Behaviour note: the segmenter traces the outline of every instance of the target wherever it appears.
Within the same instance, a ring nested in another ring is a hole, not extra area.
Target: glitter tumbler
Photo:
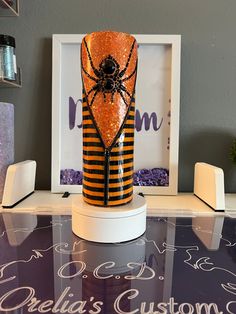
[[[84,37],[81,47],[81,67],[83,86],[83,191],[84,199],[87,203],[100,206],[112,206],[125,204],[132,200],[133,190],[133,160],[134,138],[135,102],[135,88],[137,69],[137,43],[134,37],[128,34],[110,31],[94,32]]]
[[[2,200],[4,186],[5,182],[6,173],[8,166],[14,162],[14,106],[13,104],[5,103],[1,103],[0,101],[0,204]]]

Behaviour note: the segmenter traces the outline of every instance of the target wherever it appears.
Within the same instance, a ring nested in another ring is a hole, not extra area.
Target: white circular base
[[[74,198],[72,206],[72,231],[78,236],[84,239],[91,241],[103,243],[114,243],[128,241],[136,238],[142,235],[146,229],[146,202],[144,198],[138,195],[134,195],[131,202],[123,206],[107,207],[99,207],[90,205],[83,201],[83,196],[81,195]]]

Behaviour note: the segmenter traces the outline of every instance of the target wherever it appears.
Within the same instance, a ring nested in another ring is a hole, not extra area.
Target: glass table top
[[[171,313],[236,313],[236,219],[222,216],[206,217],[147,217],[147,232],[139,238],[129,242],[116,244],[100,244],[83,240],[74,235],[71,230],[71,216],[61,215],[54,216],[29,214],[3,213],[0,217],[0,313],[104,313],[108,314],[117,313],[123,314],[146,313],[164,314]]]

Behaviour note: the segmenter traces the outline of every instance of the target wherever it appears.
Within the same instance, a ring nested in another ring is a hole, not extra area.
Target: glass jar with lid
[[[15,47],[15,38],[11,36],[7,35],[0,34],[0,78],[6,79],[8,80],[12,80],[12,81],[16,79],[17,68],[16,64]]]

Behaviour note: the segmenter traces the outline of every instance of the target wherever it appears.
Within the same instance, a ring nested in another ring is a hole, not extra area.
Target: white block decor
[[[195,164],[194,181],[194,194],[211,207],[217,211],[225,211],[225,202],[224,179],[224,173],[222,169],[206,163],[200,162]]]
[[[7,173],[5,183],[3,196],[2,203],[2,207],[11,208],[28,196],[34,191],[35,187],[36,163],[37,162],[30,160],[25,161],[21,162],[8,166]]]

